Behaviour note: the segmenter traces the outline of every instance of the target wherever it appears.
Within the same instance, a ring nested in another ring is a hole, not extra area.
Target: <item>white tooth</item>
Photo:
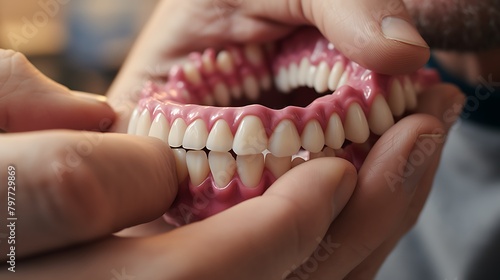
[[[187,80],[188,81],[192,84],[196,86],[201,84],[202,83],[202,79],[200,73],[196,68],[193,63],[189,62],[185,64],[184,63],[183,70]]]
[[[403,88],[400,82],[396,79],[394,79],[390,87],[388,102],[388,104],[394,116],[400,116],[404,113],[405,107],[405,99],[403,91]]]
[[[260,79],[260,84],[262,89],[265,90],[270,90],[272,86],[272,80],[270,76],[271,75],[265,74]]]
[[[334,114],[330,117],[325,134],[325,142],[327,146],[333,148],[333,149],[337,149],[341,148],[344,142],[345,138],[345,134],[343,126],[340,117],[336,114]]]
[[[184,136],[187,126],[184,120],[180,118],[179,118],[175,120],[172,124],[168,139],[168,142],[171,147],[181,147],[182,145],[183,140]]]
[[[246,57],[251,64],[255,66],[259,66],[263,64],[263,54],[262,49],[257,45],[252,44],[245,46],[245,49],[244,49]]]
[[[347,139],[355,143],[364,143],[368,138],[370,134],[368,124],[364,113],[360,105],[356,103],[352,103],[349,107],[346,114],[344,126],[346,139]]]
[[[213,62],[211,57],[208,53],[204,53],[202,56],[202,61],[203,69],[207,72],[205,73],[210,74],[214,72],[215,70],[215,66],[214,62]]]
[[[207,146],[206,144],[207,149],[212,150],[210,151],[225,152],[231,150],[233,143],[233,136],[229,126],[225,120],[219,119],[213,126],[207,140]]]
[[[325,137],[322,128],[320,124],[317,120],[313,120],[308,122],[304,129],[302,133],[301,139],[302,143],[302,147],[306,150],[313,153],[317,153],[321,151],[324,147],[325,143]]]
[[[309,157],[311,159],[321,158],[326,156],[324,152],[320,151],[322,152],[314,153],[311,152],[310,154]]]
[[[288,93],[290,91],[290,87],[288,79],[288,75],[287,71],[285,67],[281,67],[278,74],[275,78],[275,82],[277,89],[284,93]]]
[[[263,154],[255,154],[257,155],[238,156],[236,161],[238,173],[241,180],[243,184],[247,187],[252,188],[257,186],[261,180],[263,172],[264,166],[264,158]]]
[[[297,79],[298,86],[305,86],[307,82],[308,73],[311,65],[310,64],[308,59],[304,57],[301,61],[299,66],[299,70],[298,74]]]
[[[375,98],[370,110],[370,113],[368,118],[369,126],[372,132],[377,135],[381,135],[393,125],[394,125],[394,120],[390,109],[387,103],[382,95],[377,95]]]
[[[276,179],[277,179],[291,169],[292,165],[291,166],[292,157],[277,157],[269,153],[269,154],[266,155],[265,162],[266,169],[270,171]]]
[[[325,147],[325,150],[324,148],[323,152],[325,155],[325,157],[335,157],[336,155],[334,149],[333,149],[329,147]]]
[[[230,89],[231,95],[232,95],[234,99],[239,99],[241,98],[243,94],[243,90],[242,90],[241,86],[237,85],[233,85],[232,87],[231,85],[231,91]]]
[[[404,89],[406,105],[407,109],[412,110],[416,108],[417,106],[417,100],[416,91],[409,77],[405,77],[404,82]]]
[[[136,135],[146,136],[150,133],[149,132],[151,125],[151,117],[149,112],[146,108],[141,114],[138,120],[137,124]]]
[[[294,123],[289,120],[282,120],[277,126],[271,136],[269,140],[269,145],[268,150],[274,155],[280,157],[291,156],[295,154],[299,151],[301,146],[300,137],[298,133]]]
[[[304,159],[300,157],[295,157],[292,161],[291,166],[292,164],[292,168],[293,168],[305,162],[305,159]]]
[[[164,115],[160,113],[155,118],[151,127],[149,131],[149,136],[158,138],[166,143],[168,143],[168,138],[170,131],[170,126],[167,121]]]
[[[307,75],[307,79],[306,84],[309,88],[313,88],[314,86],[315,78],[316,80],[317,67],[313,65],[312,64],[309,68]]]
[[[201,119],[197,119],[188,126],[184,135],[182,146],[186,149],[191,150],[201,150],[205,147],[207,140],[208,134],[207,128],[205,122]]]
[[[338,88],[339,82],[345,70],[345,69],[342,62],[338,61],[339,62],[336,62],[332,69],[332,70],[328,79],[328,88],[333,91],[334,90],[335,90]]]
[[[214,93],[213,94],[217,105],[224,107],[226,107],[230,105],[231,99],[230,93],[228,88],[223,82],[219,82],[215,85],[214,89]]]
[[[215,183],[218,188],[222,188],[226,187],[229,182],[231,181],[234,176],[236,168],[236,164],[235,160],[231,154],[227,152],[215,152],[211,151],[208,156],[209,164],[213,179]]]
[[[326,62],[321,62],[319,66],[318,67],[314,84],[315,91],[318,93],[324,93],[328,88],[328,80],[330,73],[330,68]]]
[[[349,77],[349,73],[346,71],[345,70],[341,77],[338,84],[337,88],[339,88],[344,85],[347,84]]]
[[[238,155],[250,155],[262,153],[267,147],[268,141],[265,129],[259,117],[253,116],[246,116],[241,122],[238,128],[234,138],[233,145],[233,151]]]
[[[243,87],[245,90],[246,96],[247,96],[249,100],[254,101],[258,99],[260,91],[259,89],[259,85],[256,78],[252,75],[249,75],[244,78]]]
[[[289,74],[288,72],[289,77],[288,80],[290,87],[291,88],[293,89],[298,87],[298,82],[299,68],[297,64],[296,63],[292,63],[289,68]]]
[[[210,169],[206,153],[203,151],[188,151],[186,155],[186,161],[190,179],[193,185],[196,186],[200,185],[207,177],[209,175]]]
[[[177,178],[179,183],[182,183],[186,178],[188,174],[186,159],[186,151],[183,149],[172,149],[172,150],[176,164]]]
[[[233,73],[234,69],[234,65],[233,60],[230,53],[227,51],[222,51],[217,55],[216,62],[217,66],[220,71],[225,74],[229,74]]]
[[[137,107],[132,113],[130,118],[128,127],[127,132],[129,134],[133,135],[136,133],[138,120],[139,118],[139,111]]]

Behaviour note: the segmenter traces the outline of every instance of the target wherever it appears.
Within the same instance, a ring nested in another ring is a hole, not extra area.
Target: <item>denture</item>
[[[358,169],[375,140],[394,124],[395,120],[416,108],[418,92],[440,81],[437,72],[423,68],[409,75],[389,76],[375,73],[348,59],[314,28],[304,28],[279,41],[266,45],[229,46],[221,50],[208,49],[201,53],[191,53],[187,62],[172,68],[165,83],[149,82],[142,91],[142,97],[130,120],[128,133],[156,137],[169,144],[175,157],[179,188],[176,200],[165,216],[168,222],[179,225],[204,219],[245,200],[261,195],[276,180],[290,169],[310,159],[337,156],[350,160]]]

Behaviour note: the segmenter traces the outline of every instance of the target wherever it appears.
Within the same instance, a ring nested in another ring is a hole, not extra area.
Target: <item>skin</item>
[[[291,279],[313,279],[372,278],[387,255],[399,239],[415,222],[429,192],[446,133],[460,110],[463,99],[456,87],[444,84],[433,87],[419,97],[418,113],[404,118],[382,136],[372,149],[358,174],[348,162],[335,158],[317,159],[299,166],[280,178],[263,196],[245,202],[209,219],[167,232],[134,238],[118,238],[111,233],[159,218],[175,197],[177,183],[174,176],[173,161],[169,148],[159,140],[124,135],[51,131],[1,136],[2,169],[14,161],[20,172],[29,172],[30,176],[18,176],[18,212],[23,221],[18,224],[19,243],[17,258],[33,257],[20,263],[18,273],[11,274],[2,268],[0,275],[12,279],[111,279],[115,270],[142,279],[277,279],[287,276]],[[355,42],[351,35],[366,23],[380,23],[381,17],[375,15],[396,11],[396,16],[411,20],[405,9],[381,9],[392,4],[388,1],[358,1],[343,5],[344,1],[246,1],[236,6],[225,0],[215,7],[213,1],[200,0],[195,6],[189,1],[162,1],[131,54],[110,92],[110,101],[123,120],[136,97],[134,89],[143,79],[161,77],[173,62],[179,61],[192,47],[221,46],[231,42],[251,42],[272,40],[291,32],[296,25],[311,24],[318,26],[332,42]],[[19,54],[3,54],[0,66],[8,73],[5,79],[16,89],[22,88],[24,77],[38,77],[25,92],[40,98],[41,104],[52,104],[51,99],[61,100],[61,107],[74,103],[88,106],[88,113],[53,110],[42,129],[55,128],[85,129],[99,126],[102,119],[113,118],[112,110],[100,102],[86,103],[37,73]],[[349,52],[351,59],[382,72],[399,73],[411,71],[421,66],[429,55],[429,49],[384,38],[379,29],[370,29],[369,40],[361,52]],[[89,140],[89,135],[96,137],[92,152],[61,177],[46,162],[66,162],[68,149]],[[45,119],[38,116],[27,118],[13,110],[7,110],[0,120],[7,132],[37,130],[32,124]],[[16,91],[0,87],[0,105],[8,107],[27,98]],[[410,160],[425,142],[434,148],[419,161]],[[191,20],[195,14],[204,28],[201,34]],[[329,251],[318,245],[319,240],[331,245]],[[63,125],[56,120],[78,118]],[[317,171],[311,182],[310,170]],[[318,265],[313,270],[309,265],[315,261]],[[218,244],[216,250],[206,244]],[[93,269],[81,270],[82,264]],[[40,93],[37,88],[49,88]],[[119,120],[114,128],[121,128]],[[157,34],[170,34],[162,38]]]

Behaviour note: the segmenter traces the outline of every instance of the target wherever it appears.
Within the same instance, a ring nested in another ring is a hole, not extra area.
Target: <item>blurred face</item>
[[[448,50],[465,51],[472,51],[483,50],[500,47],[500,0],[404,0],[404,1],[418,28],[424,38],[432,48]]]

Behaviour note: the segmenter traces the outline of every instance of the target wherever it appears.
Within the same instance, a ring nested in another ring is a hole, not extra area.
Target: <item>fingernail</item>
[[[407,21],[403,19],[395,17],[385,17],[382,21],[381,26],[383,34],[386,38],[413,45],[426,48],[429,48],[428,44],[425,41],[421,36],[415,27]]]
[[[103,103],[106,103],[107,101],[107,97],[102,95],[88,93],[84,92],[76,91],[71,91],[71,94],[74,96],[85,100],[96,101]]]

